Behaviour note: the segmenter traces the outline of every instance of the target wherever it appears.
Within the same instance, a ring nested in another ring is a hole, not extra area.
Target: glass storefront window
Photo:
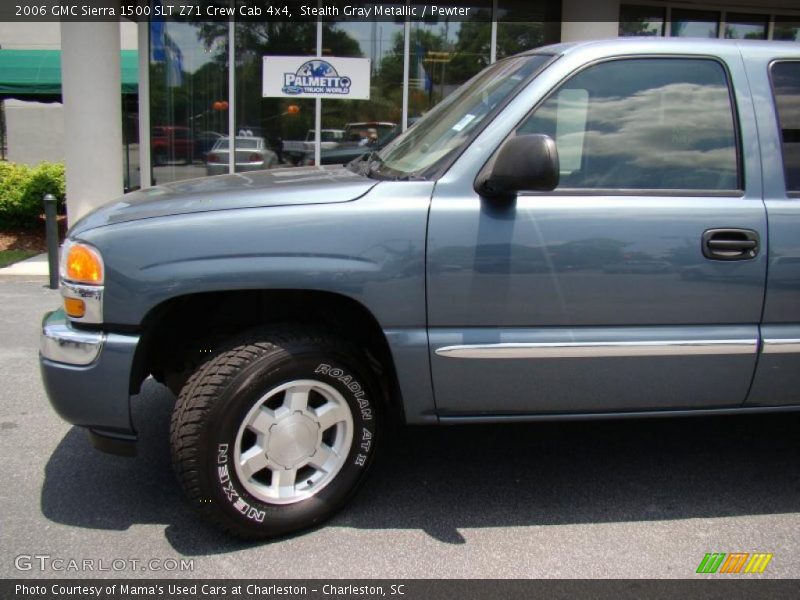
[[[788,17],[776,16],[775,20],[772,39],[786,41],[796,41],[800,42],[800,17]]]
[[[763,40],[767,39],[768,27],[769,18],[765,15],[752,15],[732,13],[727,13],[726,17],[725,32],[724,31],[725,38],[732,39],[750,39]]]
[[[434,19],[412,23],[410,43],[409,104],[409,123],[422,116],[456,89],[490,63],[491,24],[489,20],[491,13],[491,2],[473,0],[470,4],[472,20],[464,21],[445,19]]]
[[[321,154],[320,159],[322,164],[339,164],[348,162],[367,150],[379,149],[401,132],[402,116],[404,24],[402,20],[394,21],[346,21],[323,24],[323,55],[363,58],[370,58],[371,76],[370,100],[322,100]],[[310,163],[313,158],[313,148],[305,161]],[[412,80],[410,84],[410,92],[417,84]]]
[[[150,24],[150,91],[152,176],[154,184],[202,176],[206,174],[205,159],[214,139],[227,135],[228,108],[227,25],[223,23],[196,23],[153,20]]]
[[[314,99],[262,98],[263,56],[315,56],[317,52],[317,22],[235,22],[234,27],[235,90],[228,90],[229,24],[224,22],[150,21],[150,80],[152,180],[155,184],[229,172],[232,152],[235,172],[314,163],[315,103]],[[322,55],[371,59],[371,100],[322,100],[321,105],[322,164],[347,163],[364,149],[380,149],[400,133],[403,119],[403,64],[406,26],[402,17],[392,21],[327,21],[322,24]],[[492,0],[470,0],[471,20],[430,17],[410,24],[408,90],[409,126],[490,63],[492,54]],[[560,41],[560,8],[547,0],[498,0],[497,24],[497,58]],[[136,157],[126,155],[127,187],[137,187],[136,166],[127,164]],[[132,128],[130,142],[135,142]]]
[[[720,13],[713,11],[705,11],[678,9],[671,10],[671,36],[678,37],[711,38],[717,38],[719,33]]]
[[[666,19],[666,8],[654,6],[621,5],[620,9],[619,28],[619,37],[632,36],[663,36]]]
[[[161,183],[229,171],[230,145],[235,145],[235,171],[314,163],[315,105],[314,99],[262,98],[263,56],[315,56],[317,52],[317,22],[235,22],[235,94],[228,89],[229,26],[226,22],[151,21],[149,43],[152,182]],[[322,55],[367,58],[371,61],[371,100],[323,100],[321,104],[322,164],[346,163],[364,150],[381,149],[402,130],[404,44],[408,42],[408,125],[412,125],[490,63],[521,52],[561,41],[561,3],[548,0],[468,0],[470,20],[432,16],[410,23],[408,41],[403,17],[390,21],[327,21],[322,24]],[[619,5],[619,35],[751,39],[800,40],[800,16],[777,16],[679,8],[635,1]],[[124,124],[126,190],[139,187],[138,130],[134,119]],[[496,47],[492,49],[492,18],[496,23]],[[353,5],[368,7],[369,3],[360,0]],[[236,106],[228,106],[232,95]]]
[[[262,98],[263,56],[314,56],[316,52],[316,22],[238,22],[235,26],[236,51],[235,128],[235,168],[237,172],[279,166],[290,166],[300,163],[310,147],[313,153],[315,105],[314,99],[276,98]],[[212,154],[214,161],[216,153],[227,169],[228,153],[227,146]],[[255,137],[258,145],[255,149],[244,138]],[[209,173],[216,172],[217,167],[209,164]]]
[[[132,94],[122,94],[122,129],[123,151],[123,188],[126,193],[140,188],[141,184],[140,170],[138,102],[136,96]]]
[[[545,45],[560,42],[561,3],[544,0],[498,0],[496,18],[497,22],[497,38],[496,57],[499,59]]]

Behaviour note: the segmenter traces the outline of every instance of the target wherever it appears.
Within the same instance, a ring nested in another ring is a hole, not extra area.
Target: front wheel
[[[171,441],[174,466],[186,496],[204,515],[223,528],[242,537],[255,538],[277,536],[319,524],[341,507],[357,489],[370,463],[379,434],[376,394],[380,392],[361,352],[334,337],[312,333],[255,332],[241,337],[219,350],[197,370],[182,389],[171,421]]]

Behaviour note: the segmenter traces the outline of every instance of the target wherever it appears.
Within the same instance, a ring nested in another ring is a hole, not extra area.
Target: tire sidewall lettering
[[[263,523],[266,516],[266,511],[253,506],[242,496],[238,489],[238,486],[234,486],[235,476],[231,476],[230,470],[232,463],[232,456],[228,453],[232,451],[232,445],[225,443],[220,443],[217,447],[217,462],[216,467],[217,481],[225,497],[230,505],[243,516],[258,523]]]
[[[362,419],[370,422],[373,418],[373,410],[366,391],[360,383],[351,375],[341,368],[333,367],[327,363],[320,363],[315,370],[315,375],[324,375],[343,385],[350,391],[358,404]]]
[[[343,368],[327,363],[319,363],[313,373],[319,377],[327,378],[350,392],[359,410],[354,413],[354,421],[358,421],[359,415],[361,423],[355,423],[356,431],[354,432],[353,445],[355,452],[351,451],[353,465],[364,468],[366,465],[374,444],[374,411],[366,389],[356,377]]]

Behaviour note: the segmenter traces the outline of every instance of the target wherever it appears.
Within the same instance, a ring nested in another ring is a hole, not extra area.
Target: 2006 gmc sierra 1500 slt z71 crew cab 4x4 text
[[[342,167],[284,169],[206,178],[144,189],[99,208],[74,224],[62,249],[61,288],[65,306],[44,317],[40,365],[48,396],[63,419],[87,428],[99,449],[130,454],[137,439],[128,404],[144,379],[152,375],[178,395],[171,423],[171,445],[176,475],[188,499],[216,525],[243,537],[275,536],[317,524],[339,509],[358,487],[389,425],[800,410],[800,46],[789,43],[684,40],[616,39],[545,47],[499,61],[475,76],[389,145]]]

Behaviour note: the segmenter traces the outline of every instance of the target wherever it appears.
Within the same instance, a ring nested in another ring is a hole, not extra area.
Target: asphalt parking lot
[[[78,577],[82,574],[34,567],[21,571],[15,567],[19,555],[42,555],[66,559],[193,560],[193,571],[105,572],[87,576],[329,578],[489,577],[494,578],[573,577],[690,578],[706,552],[767,552],[775,554],[763,577],[800,577],[800,415],[669,419],[407,429],[385,453],[353,504],[322,528],[286,539],[258,544],[236,542],[204,524],[183,504],[171,470],[167,434],[172,395],[151,380],[133,403],[133,415],[141,436],[139,456],[133,460],[93,452],[84,433],[61,421],[51,409],[40,384],[37,361],[38,327],[43,312],[57,306],[59,293],[45,288],[44,281],[0,280],[0,370],[3,380],[0,407],[0,450],[3,459],[0,520],[0,577]]]

